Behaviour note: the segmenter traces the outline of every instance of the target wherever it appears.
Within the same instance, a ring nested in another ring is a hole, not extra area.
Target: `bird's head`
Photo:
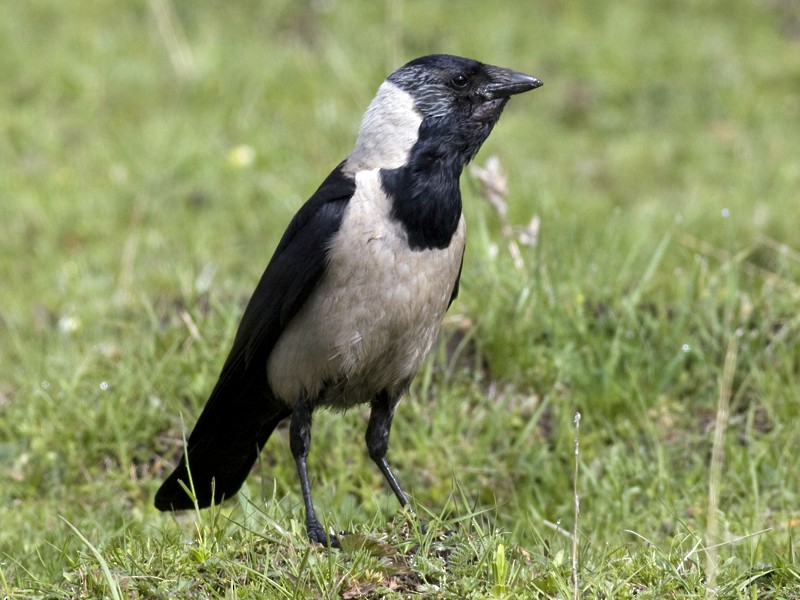
[[[542,85],[540,81],[534,77],[512,70],[484,64],[467,58],[440,54],[419,58],[394,71],[386,80],[412,96],[415,107],[424,118],[448,118],[455,121],[481,123],[497,120],[510,96],[534,89]]]
[[[364,117],[356,146],[350,161],[355,168],[397,168],[405,163],[414,144],[424,135],[446,136],[466,162],[471,159],[491,132],[510,96],[534,89],[542,85],[537,78],[515,71],[456,56],[438,54],[418,58],[397,69],[383,83]]]

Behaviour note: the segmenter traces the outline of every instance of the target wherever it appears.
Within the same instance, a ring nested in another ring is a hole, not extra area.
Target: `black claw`
[[[307,532],[309,539],[312,543],[316,543],[326,547],[341,549],[340,541],[337,536],[327,534],[321,524],[317,523],[313,523],[308,525],[307,526]]]

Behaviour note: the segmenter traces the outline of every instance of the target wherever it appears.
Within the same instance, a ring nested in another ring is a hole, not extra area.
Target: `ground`
[[[584,597],[627,598],[797,598],[800,592],[795,546],[800,518],[800,242],[800,134],[800,9],[788,0],[621,3],[607,0],[529,3],[374,0],[249,3],[118,2],[62,3],[32,0],[0,5],[0,431],[0,592],[13,598],[286,597],[379,598],[572,597],[576,588]],[[334,531],[348,531],[339,553],[308,545],[304,536],[302,503],[284,429],[273,435],[240,496],[219,508],[173,517],[156,512],[152,495],[174,461],[216,378],[246,301],[291,215],[352,147],[361,115],[384,76],[407,60],[433,52],[457,53],[534,74],[545,82],[540,90],[514,98],[475,163],[494,174],[465,173],[462,182],[469,238],[460,295],[448,314],[439,345],[398,410],[388,455],[428,527],[401,510],[364,450],[365,411],[318,415],[309,465],[321,518]]]

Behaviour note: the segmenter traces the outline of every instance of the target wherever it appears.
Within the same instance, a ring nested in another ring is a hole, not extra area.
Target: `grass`
[[[519,3],[463,2],[455,14],[451,4],[415,0],[244,4],[128,3],[58,3],[34,0],[0,6],[0,180],[0,592],[13,598],[174,597],[251,598],[572,597],[573,527],[577,530],[578,583],[582,596],[614,598],[799,598],[797,551],[800,432],[800,246],[797,241],[800,176],[800,14],[791,2]],[[223,507],[173,518],[156,513],[151,501],[215,380],[245,302],[290,216],[351,147],[360,117],[383,76],[405,60],[434,51],[458,53],[534,73],[546,86],[512,102],[476,163],[496,154],[508,178],[508,217],[515,239],[535,215],[539,223],[533,246],[520,243],[520,270],[477,178],[466,172],[462,182],[470,234],[461,294],[448,316],[442,342],[397,413],[389,457],[430,526],[424,534],[398,506],[363,450],[364,410],[317,417],[309,467],[321,516],[332,528],[349,531],[342,552],[330,553],[305,542],[301,499],[284,431],[271,439],[243,494]],[[579,464],[575,465],[575,414],[581,412]],[[573,485],[576,471],[581,516],[575,523]]]

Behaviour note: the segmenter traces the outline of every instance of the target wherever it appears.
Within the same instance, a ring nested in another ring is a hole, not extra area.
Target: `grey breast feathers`
[[[381,188],[379,169],[356,174],[356,192],[348,204],[342,225],[331,245],[328,267],[322,280],[300,311],[286,327],[269,357],[267,367],[269,384],[275,394],[291,407],[304,392],[321,403],[342,409],[371,400],[378,392],[402,393],[418,370],[434,343],[459,273],[465,238],[465,224],[462,216],[452,242],[447,248],[416,251],[410,250],[403,227],[389,218],[390,205]]]

